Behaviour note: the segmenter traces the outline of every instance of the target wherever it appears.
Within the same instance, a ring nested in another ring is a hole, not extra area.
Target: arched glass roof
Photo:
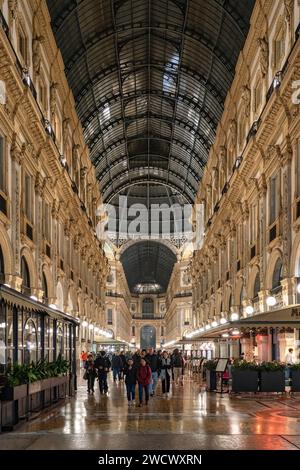
[[[136,292],[137,286],[154,285],[159,285],[159,292],[166,292],[174,265],[177,260],[176,255],[166,246],[159,242],[151,241],[140,241],[128,247],[121,255],[121,260],[125,273],[129,288],[132,292]]]
[[[234,75],[235,65],[249,28],[249,21],[255,0],[48,0],[53,29],[64,60],[67,77],[74,94],[77,110],[105,201],[110,201],[116,193],[136,185],[145,190],[156,185],[160,194],[162,184],[170,188],[170,193],[181,195],[189,202],[193,201],[223,109],[223,104]]]

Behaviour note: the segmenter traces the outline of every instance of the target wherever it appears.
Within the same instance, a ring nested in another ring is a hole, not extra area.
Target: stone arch
[[[244,287],[244,280],[242,276],[240,276],[237,280],[235,290],[234,301],[234,305],[238,306],[241,305],[241,294],[242,290]]]
[[[265,280],[265,287],[268,291],[272,289],[272,282],[274,269],[279,257],[280,258],[282,259],[282,253],[280,249],[276,248],[276,249],[272,251],[271,255],[270,255],[266,271]]]
[[[296,236],[292,246],[290,264],[290,277],[300,277],[300,231],[299,231]]]
[[[14,270],[13,269],[13,255],[12,250],[11,243],[6,231],[2,225],[0,223],[0,243],[4,260],[5,275],[12,275]]]
[[[73,313],[74,314],[78,313],[78,301],[76,292],[74,286],[70,286],[68,290],[68,309],[69,313]]]
[[[56,305],[59,310],[63,311],[64,309],[64,291],[63,286],[60,280],[57,282],[56,289]]]
[[[31,286],[30,285],[31,289],[37,289],[39,288],[38,283],[38,277],[34,258],[32,253],[28,247],[24,247],[21,251],[20,260],[23,256],[27,264],[29,270]]]
[[[52,299],[55,298],[55,292],[52,274],[49,266],[46,262],[42,267],[42,275],[44,275],[47,283],[48,295],[48,299]]]
[[[256,276],[260,274],[260,269],[259,265],[255,265],[251,268],[248,279],[247,291],[247,295],[249,299],[252,299],[254,296],[254,290],[256,278]]]

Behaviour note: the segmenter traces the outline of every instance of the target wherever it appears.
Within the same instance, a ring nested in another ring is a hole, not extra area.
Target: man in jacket
[[[123,363],[119,353],[115,353],[112,358],[113,379],[115,383],[118,376],[119,382],[121,379],[121,370],[123,366]]]
[[[107,375],[111,366],[111,363],[108,356],[107,356],[105,351],[101,351],[99,355],[97,357],[95,361],[95,368],[97,369],[98,373],[99,386],[100,390],[100,394],[108,393]]]
[[[160,361],[159,356],[155,353],[153,348],[150,348],[148,353],[145,358],[149,365],[151,369],[152,375],[152,381],[150,387],[150,396],[154,396],[156,389],[160,372]]]

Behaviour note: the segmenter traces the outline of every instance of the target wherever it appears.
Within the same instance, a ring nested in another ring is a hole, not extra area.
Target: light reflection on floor
[[[0,435],[0,449],[140,449],[287,449],[300,450],[300,398],[256,397],[233,397],[227,394],[206,393],[201,384],[186,377],[184,387],[176,387],[169,398],[163,398],[159,387],[157,396],[151,399],[147,407],[128,407],[124,384],[110,383],[109,396],[100,396],[98,389],[94,396],[86,393],[86,384],[79,381],[79,389],[76,396],[41,414],[36,418],[19,426],[14,432]]]

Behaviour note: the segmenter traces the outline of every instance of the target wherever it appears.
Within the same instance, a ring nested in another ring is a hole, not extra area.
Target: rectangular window
[[[255,88],[254,93],[254,110],[255,112],[259,110],[261,103],[262,98],[262,94],[261,83],[258,81]]]
[[[270,189],[269,193],[270,197],[269,203],[270,213],[270,219],[269,221],[270,225],[275,222],[276,219],[278,215],[278,178],[279,177],[275,176],[270,179]]]
[[[45,239],[49,242],[51,242],[51,212],[49,204],[48,204],[44,202],[43,207],[43,235]]]
[[[6,164],[5,145],[5,140],[1,135],[0,137],[0,190],[4,192],[6,191]]]
[[[276,69],[279,69],[281,65],[282,60],[284,55],[284,39],[282,36],[282,31],[277,37],[277,38],[274,42],[274,64]]]
[[[18,36],[18,40],[19,52],[23,61],[25,65],[28,65],[28,41],[26,35],[21,27],[19,30]]]
[[[112,316],[113,314],[112,309],[108,309],[107,312],[107,324],[111,325],[113,324],[113,320]]]
[[[32,178],[29,174],[25,174],[24,187],[24,209],[25,215],[29,222],[33,223],[33,195]]]
[[[296,167],[296,192],[298,198],[300,195],[300,139],[298,140],[297,149]]]
[[[258,215],[258,206],[255,204],[251,206],[250,213],[250,241],[251,245],[257,242],[257,235]]]

